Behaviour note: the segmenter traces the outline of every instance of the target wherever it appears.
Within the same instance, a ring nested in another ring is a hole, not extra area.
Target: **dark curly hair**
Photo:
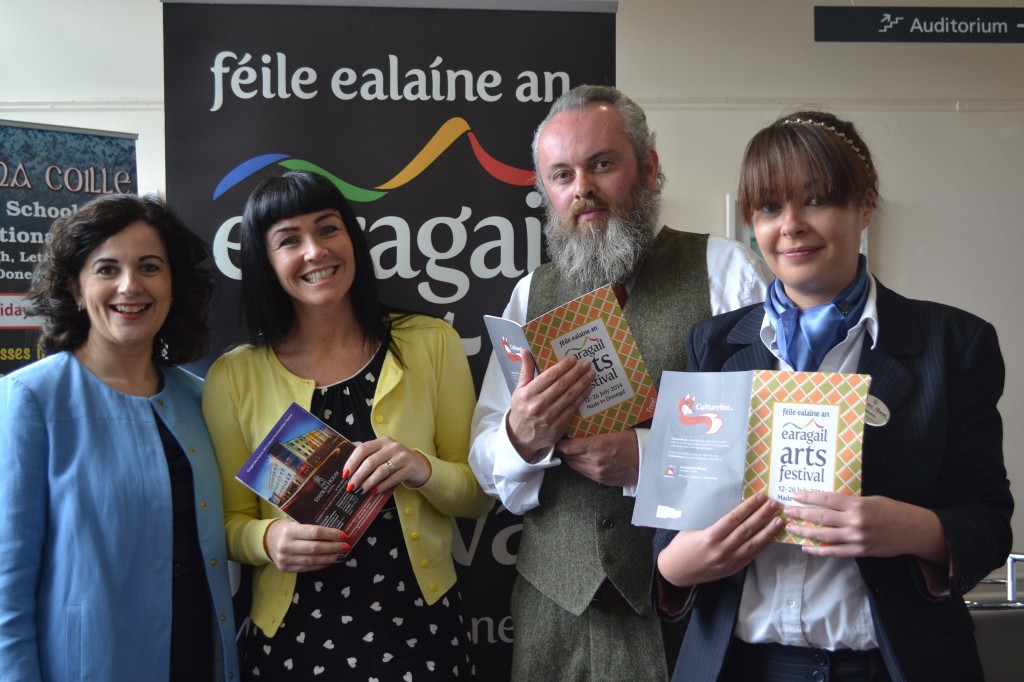
[[[765,204],[789,197],[794,183],[794,175],[801,170],[814,185],[815,191],[831,205],[846,205],[852,202],[858,206],[875,206],[878,199],[878,178],[870,152],[854,124],[822,111],[800,111],[780,118],[754,135],[746,148],[741,166],[738,196],[740,213],[744,220],[750,222],[755,211]]]
[[[205,354],[208,343],[208,304],[214,288],[215,277],[208,246],[158,197],[115,194],[98,197],[71,214],[54,221],[40,260],[34,270],[31,288],[26,295],[31,313],[44,319],[39,345],[45,353],[76,350],[87,340],[91,324],[89,317],[78,308],[75,295],[79,288],[79,275],[89,255],[106,240],[136,222],[145,222],[157,230],[167,252],[171,275],[173,304],[164,323],[154,338],[152,358],[156,364],[170,366],[195,361]]]
[[[319,174],[306,171],[291,171],[279,176],[266,178],[251,192],[244,209],[241,233],[242,305],[251,344],[255,347],[265,347],[286,334],[294,320],[294,307],[290,297],[281,286],[270,264],[265,235],[272,226],[282,220],[319,211],[334,210],[339,213],[352,243],[355,263],[355,272],[351,295],[356,321],[364,335],[370,342],[379,343],[388,337],[390,309],[379,302],[377,280],[367,240],[349,203],[331,180]],[[390,348],[401,363],[401,358],[392,338]]]

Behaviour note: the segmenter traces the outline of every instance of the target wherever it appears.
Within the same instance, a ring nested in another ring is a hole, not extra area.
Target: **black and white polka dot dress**
[[[245,644],[243,672],[246,680],[340,680],[413,682],[470,679],[474,676],[468,629],[462,618],[461,601],[456,589],[429,606],[418,588],[408,557],[393,497],[342,563],[322,570],[297,574],[294,598],[274,638],[267,638],[257,627],[251,626]],[[370,362],[356,376],[315,391],[311,412],[355,443],[375,438],[370,418],[373,396],[388,345],[386,340]]]

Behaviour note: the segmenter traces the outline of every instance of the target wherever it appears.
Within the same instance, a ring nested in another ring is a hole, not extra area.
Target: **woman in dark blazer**
[[[1005,559],[1010,549],[1012,501],[1002,459],[1002,428],[997,406],[1004,383],[1004,367],[993,325],[965,312],[942,304],[907,299],[886,288],[869,273],[859,247],[862,232],[871,222],[877,198],[877,178],[869,151],[853,125],[823,112],[809,111],[782,118],[755,135],[744,153],[739,192],[741,213],[750,220],[765,259],[776,275],[766,302],[712,318],[693,328],[689,338],[689,371],[783,369],[855,372],[871,375],[869,417],[864,431],[862,497],[802,491],[787,508],[762,496],[750,497],[705,531],[658,533],[654,600],[664,618],[691,618],[672,680],[979,680],[983,677],[963,594]],[[818,546],[783,545],[770,540],[784,525],[793,534],[823,542]],[[780,510],[793,519],[820,523],[820,528],[782,521]]]

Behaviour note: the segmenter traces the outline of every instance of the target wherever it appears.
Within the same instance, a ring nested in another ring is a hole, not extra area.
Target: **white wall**
[[[140,190],[165,189],[164,145],[162,5],[158,0],[93,0],[84,3],[73,0],[0,0],[0,119],[60,125],[138,134],[137,152]]]
[[[617,20],[617,83],[648,110],[659,137],[659,149],[668,178],[664,202],[665,223],[688,230],[725,233],[725,193],[735,192],[739,160],[748,137],[781,114],[805,107],[829,108],[857,122],[880,170],[883,209],[869,230],[869,265],[883,282],[905,295],[947,302],[980,315],[997,326],[1007,367],[1006,391],[1000,404],[1005,426],[1004,451],[1014,495],[1024,504],[1024,456],[1019,445],[1024,439],[1024,356],[1018,341],[1024,336],[1024,270],[1019,266],[1024,249],[1024,76],[1024,45],[813,43],[813,5],[848,3],[804,0],[735,0],[721,3],[668,0],[621,0]],[[993,6],[989,0],[900,0],[899,6]],[[1024,512],[1014,514],[1015,550],[1024,551]]]
[[[952,303],[989,319],[998,328],[1007,365],[1006,391],[1000,406],[1004,415],[1006,460],[1016,497],[1024,501],[1024,458],[1018,445],[1024,438],[1024,354],[1017,341],[1024,336],[1024,308],[1018,300],[1024,281],[1019,264],[1024,253],[1024,228],[1020,207],[1024,187],[1024,45],[813,43],[813,5],[847,5],[836,0],[732,0],[728,2],[669,0],[620,0],[617,25],[618,84],[647,109],[659,136],[659,149],[669,181],[664,202],[666,224],[686,229],[724,234],[724,194],[734,192],[739,159],[747,139],[779,114],[806,106],[828,107],[857,122],[873,152],[881,176],[884,207],[870,231],[870,266],[884,283],[907,295]],[[161,4],[156,0],[34,0],[0,0],[0,118],[138,133],[139,184],[142,189],[164,189],[164,169]],[[993,6],[991,0],[900,0],[898,6]],[[1024,513],[1015,514],[1016,550],[1024,550]]]

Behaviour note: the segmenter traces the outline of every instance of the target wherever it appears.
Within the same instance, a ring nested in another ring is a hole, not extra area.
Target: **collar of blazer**
[[[914,386],[914,376],[906,367],[904,358],[918,356],[923,352],[924,340],[914,307],[909,300],[886,288],[876,279],[876,299],[880,333],[874,350],[868,342],[864,344],[858,364],[858,371],[872,376],[870,394],[876,397],[892,410],[903,402]],[[763,307],[753,308],[737,322],[726,338],[728,343],[745,347],[727,360],[721,371],[735,371],[774,368],[777,359],[761,341],[760,331],[764,316]]]

